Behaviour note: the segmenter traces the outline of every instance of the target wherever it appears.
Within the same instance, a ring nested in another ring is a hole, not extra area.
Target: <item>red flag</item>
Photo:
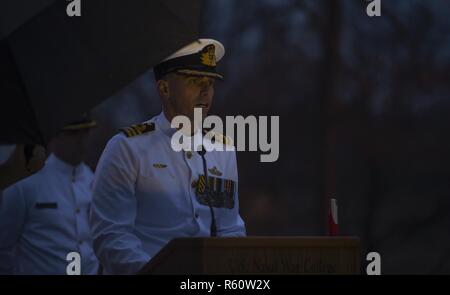
[[[331,197],[328,215],[328,234],[331,236],[335,236],[339,235],[338,218],[338,211],[337,200]]]

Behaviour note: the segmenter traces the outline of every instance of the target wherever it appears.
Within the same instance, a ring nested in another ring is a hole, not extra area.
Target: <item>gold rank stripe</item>
[[[138,129],[137,128],[135,125],[133,125],[128,128],[132,129],[130,131],[134,132],[135,135],[137,135],[141,134],[140,130]]]
[[[62,130],[68,130],[66,131],[77,130],[91,128],[96,127],[97,123],[95,121],[91,121],[89,122],[76,124],[68,125],[62,128]]]
[[[137,135],[135,131],[130,127],[126,129],[127,135],[129,137],[131,137]]]
[[[119,129],[122,132],[128,137],[132,137],[150,132],[155,130],[155,126],[154,123],[143,123],[145,124],[131,125],[131,126]]]

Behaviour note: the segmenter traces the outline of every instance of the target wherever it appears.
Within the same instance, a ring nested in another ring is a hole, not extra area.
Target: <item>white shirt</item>
[[[202,237],[210,235],[211,214],[208,206],[203,203],[197,193],[196,184],[203,173],[203,163],[200,155],[195,152],[175,152],[171,146],[171,138],[176,130],[171,128],[163,113],[145,123],[154,124],[155,130],[139,135],[128,137],[121,133],[113,137],[108,143],[101,157],[95,175],[93,202],[91,217],[95,250],[107,274],[129,274],[136,273],[163,247],[172,239],[178,237]],[[215,204],[214,210],[218,236],[242,236],[246,235],[244,223],[239,214],[237,183],[238,179],[235,150],[226,152],[212,151],[206,153],[205,157],[212,188],[227,201]]]
[[[92,192],[93,173],[84,163],[74,167],[60,160],[52,154],[47,160],[44,168],[35,174],[16,183],[5,190],[0,208],[0,273],[13,274],[66,274],[66,269],[69,262],[66,260],[68,252],[78,252],[81,257],[81,274],[96,274],[98,270],[98,261],[94,254],[92,247],[92,238],[88,219]]]

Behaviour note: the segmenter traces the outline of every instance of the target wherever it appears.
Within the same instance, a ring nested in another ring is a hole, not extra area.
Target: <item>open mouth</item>
[[[203,103],[199,103],[195,105],[195,108],[207,108],[210,106],[207,104]]]

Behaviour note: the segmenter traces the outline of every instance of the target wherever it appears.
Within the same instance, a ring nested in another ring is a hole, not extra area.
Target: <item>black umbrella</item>
[[[66,123],[74,120],[81,114],[115,93],[164,58],[183,46],[198,38],[201,0],[134,0],[130,1],[116,0],[74,0],[81,5],[81,16],[69,17],[66,10],[70,2],[63,0],[8,0],[0,9],[0,95],[1,99],[0,116],[0,143],[39,143],[44,144]]]

